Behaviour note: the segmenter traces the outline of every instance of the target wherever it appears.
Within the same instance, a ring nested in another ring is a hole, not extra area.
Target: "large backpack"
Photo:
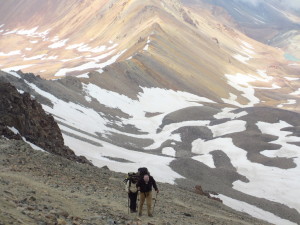
[[[133,172],[128,172],[127,176],[123,181],[124,184],[126,185],[129,180],[129,188],[130,186],[133,181],[137,182],[139,178],[139,175],[137,173]]]
[[[138,173],[140,178],[141,178],[145,177],[143,176],[147,174],[150,175],[150,174],[147,168],[146,167],[142,167],[138,169]]]

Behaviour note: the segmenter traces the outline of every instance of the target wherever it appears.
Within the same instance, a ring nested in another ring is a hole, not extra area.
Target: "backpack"
[[[129,180],[129,188],[132,182],[134,183],[138,181],[139,177],[140,176],[136,173],[134,172],[129,172],[127,175],[127,176],[123,181],[124,184],[126,185]]]
[[[145,177],[143,176],[147,174],[150,175],[150,174],[147,168],[146,167],[142,167],[138,169],[138,173],[140,178],[141,178]]]

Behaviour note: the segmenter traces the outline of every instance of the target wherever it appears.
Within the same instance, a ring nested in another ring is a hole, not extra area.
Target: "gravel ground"
[[[20,141],[0,139],[0,224],[38,224],[42,225],[51,224],[106,224],[134,224],[147,225],[154,224],[168,225],[179,224],[183,225],[200,224],[226,224],[230,225],[241,224],[269,224],[253,218],[246,214],[234,211],[219,202],[172,185],[158,183],[160,191],[158,195],[153,218],[149,218],[145,214],[139,218],[136,214],[128,214],[127,201],[127,195],[123,189],[123,181],[125,174],[112,172],[106,168],[100,168],[81,164],[47,153],[34,150],[28,145]]]

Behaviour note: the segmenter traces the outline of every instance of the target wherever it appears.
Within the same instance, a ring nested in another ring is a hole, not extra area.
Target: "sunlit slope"
[[[187,8],[178,1],[174,0],[152,1],[125,0],[117,1],[80,1],[70,0],[66,2],[52,1],[42,3],[27,0],[25,1],[1,1],[1,8],[3,15],[0,21],[0,50],[0,67],[6,71],[21,69],[26,72],[32,72],[48,79],[59,78],[66,76],[76,76],[88,78],[88,72],[94,71],[101,73],[99,81],[95,78],[90,78],[100,86],[132,96],[137,94],[141,86],[169,88],[176,90],[182,90],[210,98],[216,102],[233,106],[250,106],[257,105],[280,106],[297,111],[298,107],[297,95],[290,93],[297,93],[300,82],[296,80],[300,69],[287,67],[288,62],[284,58],[284,53],[279,49],[267,46],[251,39],[234,29],[217,20],[210,10],[205,8]]]

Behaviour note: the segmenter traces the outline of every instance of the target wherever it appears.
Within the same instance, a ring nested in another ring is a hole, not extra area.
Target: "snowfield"
[[[217,103],[209,99],[186,92],[155,88],[141,87],[142,91],[138,94],[137,99],[132,99],[127,96],[101,88],[93,83],[82,83],[83,87],[82,92],[87,103],[96,102],[112,110],[119,110],[129,117],[121,118],[115,123],[119,126],[131,126],[140,132],[129,133],[109,125],[113,122],[102,113],[86,105],[73,102],[67,102],[50,93],[43,90],[34,83],[24,80],[28,87],[52,102],[53,106],[43,105],[44,110],[54,116],[62,131],[65,142],[77,155],[83,155],[95,165],[100,167],[107,166],[112,170],[123,173],[134,171],[139,167],[147,166],[158,181],[176,184],[176,179],[185,178],[169,166],[177,158],[176,145],[183,141],[181,134],[175,131],[187,127],[203,127],[209,131],[212,139],[206,140],[199,138],[193,139],[190,150],[193,154],[192,159],[211,168],[217,168],[211,151],[220,150],[226,154],[237,173],[248,178],[248,183],[238,180],[233,183],[233,189],[249,195],[283,204],[300,212],[300,202],[294,196],[300,196],[300,147],[294,144],[300,142],[300,137],[294,136],[292,132],[282,130],[286,128],[294,128],[291,124],[283,120],[279,120],[275,123],[268,123],[260,120],[255,124],[262,134],[266,134],[279,137],[271,143],[282,146],[277,150],[265,149],[259,153],[271,159],[279,157],[292,159],[296,167],[288,169],[268,166],[250,161],[247,156],[247,151],[235,145],[232,138],[226,135],[247,132],[247,122],[242,118],[249,116],[246,111],[235,112],[236,108],[225,107],[214,113],[211,117],[221,121],[212,125],[210,120],[189,120],[189,118],[179,122],[175,121],[162,125],[166,117],[171,114],[190,107],[203,107],[207,104],[217,105]],[[232,93],[230,102],[237,106],[249,107],[259,103],[259,99],[255,96],[255,88],[250,83],[256,80],[272,81],[263,71],[259,71],[257,76],[247,76],[242,74],[232,75],[226,75],[229,84],[235,89],[243,93],[243,97],[248,100],[248,104],[240,105]],[[233,208],[244,211],[256,217],[280,224],[295,224],[289,221],[284,220],[269,212],[252,205],[221,195],[221,199],[228,205]],[[112,134],[140,140],[152,140],[142,148],[134,149],[121,147],[116,144],[105,141]],[[19,74],[10,70],[19,69],[25,66],[5,69],[11,76],[22,79]],[[77,76],[85,79],[89,78],[88,72]],[[111,63],[124,52],[120,53],[111,58]],[[167,142],[171,143],[169,147],[162,146]],[[153,150],[159,150],[157,154],[152,153]],[[287,102],[293,104],[294,100]],[[61,73],[69,72],[65,70]]]

